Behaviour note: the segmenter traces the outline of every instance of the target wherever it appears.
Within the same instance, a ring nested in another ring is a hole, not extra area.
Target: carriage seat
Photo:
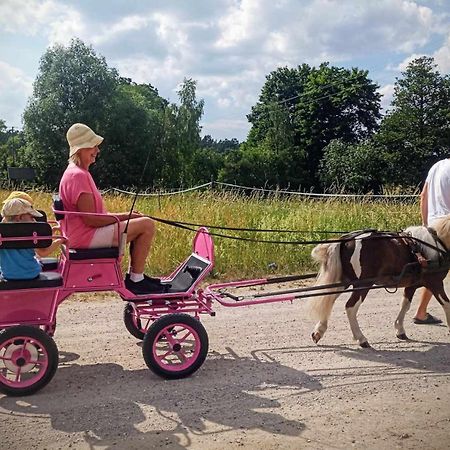
[[[5,249],[45,248],[50,246],[52,242],[52,227],[46,222],[24,222],[16,223],[12,222],[10,223],[0,223],[0,250]],[[42,272],[37,278],[30,280],[6,280],[0,277],[0,290],[7,290],[37,288],[49,288],[58,287],[63,285],[63,280],[60,274],[56,272]],[[47,270],[51,268],[58,268],[58,258],[43,258],[43,270]]]
[[[42,272],[37,278],[29,280],[7,280],[0,278],[0,290],[15,290],[19,289],[42,288],[50,288],[59,287],[63,285],[63,279],[59,273],[55,272]]]
[[[81,260],[96,259],[119,258],[119,247],[111,247],[109,248],[92,248],[82,249],[68,248],[68,255],[70,260]]]
[[[39,261],[42,267],[42,271],[56,271],[58,267],[58,265],[59,259],[54,257],[42,257],[44,258],[39,258]]]
[[[69,260],[79,260],[100,259],[119,258],[119,247],[109,247],[107,248],[92,248],[94,249],[86,248],[68,248],[66,252],[68,256]],[[53,210],[58,212],[54,212],[56,220],[61,223],[65,218],[65,214],[61,212],[65,210],[64,205],[62,201],[56,194],[53,198]]]

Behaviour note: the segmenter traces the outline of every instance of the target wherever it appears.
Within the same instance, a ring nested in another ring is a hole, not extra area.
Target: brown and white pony
[[[313,297],[308,301],[311,316],[318,321],[312,334],[313,341],[317,343],[325,334],[334,303],[341,293],[350,286],[361,290],[353,291],[345,307],[353,337],[363,347],[371,347],[367,339],[362,332],[357,321],[357,313],[371,286],[378,285],[393,287],[405,287],[400,311],[395,321],[396,336],[403,341],[407,339],[404,327],[404,318],[410,307],[412,298],[417,288],[424,286],[430,290],[444,309],[448,326],[450,327],[450,303],[444,289],[443,281],[448,271],[448,261],[441,268],[438,263],[443,253],[420,243],[420,252],[429,262],[429,266],[437,265],[439,270],[421,269],[411,245],[411,241],[396,234],[373,231],[366,232],[355,232],[341,237],[342,241],[335,243],[325,243],[317,245],[312,252],[312,258],[322,264],[315,285],[320,286],[337,283],[338,287],[326,290],[332,292],[319,297]],[[432,224],[439,239],[435,239],[434,234],[425,226],[410,227],[404,232],[443,250],[450,249],[450,215]],[[406,265],[415,269],[399,276]]]

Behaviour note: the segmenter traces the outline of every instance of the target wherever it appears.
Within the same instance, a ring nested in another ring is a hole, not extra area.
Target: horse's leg
[[[450,300],[447,295],[444,288],[443,280],[437,280],[426,286],[431,291],[437,300],[443,308],[446,316],[447,325],[450,330]]]
[[[339,287],[334,294],[330,294],[326,295],[319,299],[317,304],[315,304],[315,316],[319,319],[315,326],[313,331],[311,335],[313,341],[317,344],[324,335],[327,329],[328,322],[328,318],[330,317],[332,308],[336,300],[341,294],[344,290],[344,288]]]
[[[405,332],[404,327],[404,319],[406,314],[410,308],[412,299],[415,292],[418,286],[411,286],[404,288],[404,291],[400,311],[395,321],[394,325],[396,332],[396,338],[403,340],[407,340],[408,338]]]
[[[363,334],[359,326],[357,319],[357,313],[360,306],[363,302],[368,293],[369,289],[366,290],[354,291],[351,295],[345,306],[347,315],[352,333],[353,333],[354,340],[358,341],[359,345],[364,348],[370,348],[370,343],[369,345],[367,338]]]
[[[327,329],[328,320],[321,320],[317,322],[311,335],[313,341],[317,344],[319,341],[324,335]]]

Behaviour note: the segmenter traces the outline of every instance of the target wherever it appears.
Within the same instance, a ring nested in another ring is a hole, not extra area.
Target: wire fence
[[[417,199],[420,194],[356,194],[334,193],[320,193],[293,191],[289,190],[260,188],[245,186],[221,182],[214,181],[184,189],[177,188],[151,192],[136,193],[135,191],[130,191],[117,188],[112,188],[102,191],[103,194],[111,192],[128,195],[137,195],[140,197],[157,197],[178,195],[204,189],[208,189],[213,190],[218,188],[223,189],[229,189],[235,191],[256,192],[268,194],[295,196],[306,198],[310,198],[323,199],[327,198],[356,199],[387,199],[385,200]]]

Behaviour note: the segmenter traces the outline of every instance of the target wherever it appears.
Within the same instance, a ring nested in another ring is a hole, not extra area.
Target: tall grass
[[[206,191],[174,196],[138,197],[135,209],[145,214],[180,221],[231,227],[299,230],[299,233],[265,233],[210,230],[225,234],[249,238],[273,240],[317,240],[335,237],[317,233],[317,231],[346,231],[371,228],[386,230],[399,230],[421,222],[418,203],[396,203],[389,201],[375,201],[365,198],[359,200],[333,199],[326,200],[304,199],[274,195],[267,197],[257,195],[246,197],[234,193]],[[248,242],[214,237],[216,258],[214,276],[221,279],[244,278],[267,275],[272,273],[281,274],[301,273],[315,269],[310,257],[311,245],[285,245]],[[193,232],[158,223],[158,231],[148,260],[147,269],[149,274],[168,274],[191,252]],[[108,210],[112,212],[129,211],[133,197],[126,195],[106,194],[105,199]],[[36,191],[31,193],[37,208],[44,209],[51,218],[51,194]],[[0,191],[0,198],[6,198],[8,191]]]

